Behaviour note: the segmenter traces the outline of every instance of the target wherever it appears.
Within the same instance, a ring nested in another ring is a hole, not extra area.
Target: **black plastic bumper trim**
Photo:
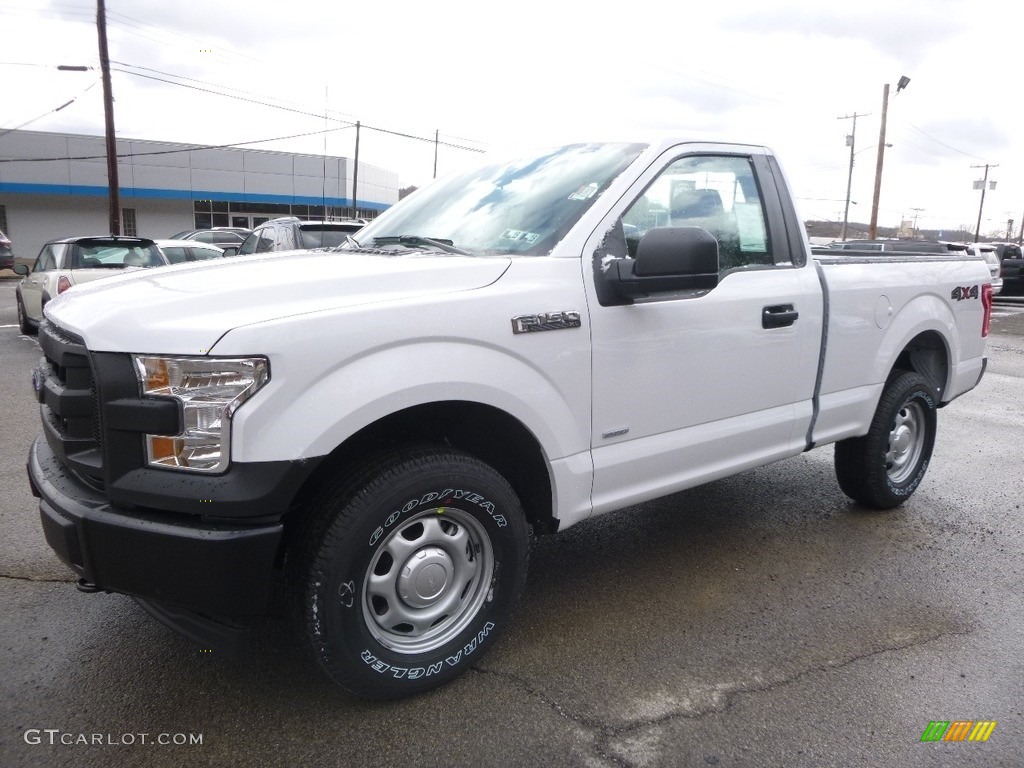
[[[44,439],[38,438],[30,451],[28,466],[31,484],[40,494],[40,514],[45,537],[58,556],[82,578],[102,589],[150,599],[215,617],[245,617],[265,614],[275,560],[284,527],[279,523],[255,525],[204,523],[199,516],[179,515],[111,505],[104,495],[88,486],[64,469]]]

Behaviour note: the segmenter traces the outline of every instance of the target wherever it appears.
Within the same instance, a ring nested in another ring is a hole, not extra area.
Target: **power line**
[[[97,79],[76,96],[57,107],[47,111],[35,117],[25,121],[11,128],[0,131],[0,138],[12,132],[43,118],[60,111],[73,104],[78,98],[86,93],[98,83],[101,79]]]
[[[355,125],[348,125],[328,129],[256,140],[215,145],[196,145],[168,150],[156,150],[144,152],[134,152],[117,154],[117,159],[123,159],[159,155],[164,155],[213,149],[236,148],[256,144],[300,138],[322,134],[327,132],[345,130]],[[49,157],[45,158],[0,158],[0,163],[33,162],[48,162],[79,161],[105,159],[107,155],[92,155],[86,156]]]
[[[920,133],[927,138],[955,152],[978,160],[983,159],[976,156],[952,146],[934,137],[911,123],[907,122],[909,126]]]
[[[323,115],[244,97],[233,94],[202,87],[119,68],[111,68],[115,71],[132,76],[156,81],[232,99],[315,118],[319,120]],[[363,128],[377,132],[467,151],[481,153],[487,151],[479,148],[449,142],[441,141],[434,137],[425,137],[370,125],[362,124]],[[332,118],[328,118],[337,122],[346,123],[346,127],[354,126],[354,122]]]

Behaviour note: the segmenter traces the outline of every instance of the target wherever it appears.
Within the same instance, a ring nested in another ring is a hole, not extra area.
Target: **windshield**
[[[531,157],[495,162],[439,180],[373,221],[351,237],[363,248],[385,244],[399,248],[418,247],[431,247],[423,239],[440,241],[476,255],[547,254],[621,172],[646,148],[645,144],[578,144],[553,149]]]

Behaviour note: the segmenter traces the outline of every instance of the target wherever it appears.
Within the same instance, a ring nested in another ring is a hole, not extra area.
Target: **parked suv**
[[[345,242],[346,238],[363,227],[366,222],[360,219],[328,222],[322,221],[305,221],[295,217],[283,217],[268,221],[256,227],[245,239],[238,251],[238,255],[276,251],[297,250],[308,250],[338,246]]]
[[[1020,245],[1016,243],[992,243],[1000,260],[1001,266],[1001,275],[1004,285],[1004,293],[1015,293],[1024,289],[1024,254]]]

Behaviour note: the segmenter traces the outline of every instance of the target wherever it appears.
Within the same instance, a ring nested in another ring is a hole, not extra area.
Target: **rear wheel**
[[[933,387],[918,373],[900,372],[891,376],[884,389],[868,432],[865,436],[841,441],[835,445],[835,469],[838,481],[844,493],[859,503],[878,509],[889,509],[900,505],[917,489],[928,467],[936,436],[938,396]]]
[[[530,535],[520,503],[509,485],[494,469],[471,457],[451,450],[424,449],[393,454],[329,488],[314,505],[314,516],[288,561],[293,587],[302,607],[302,624],[316,659],[333,680],[358,695],[370,698],[397,698],[429,690],[453,679],[482,657],[508,623],[525,582]]]

